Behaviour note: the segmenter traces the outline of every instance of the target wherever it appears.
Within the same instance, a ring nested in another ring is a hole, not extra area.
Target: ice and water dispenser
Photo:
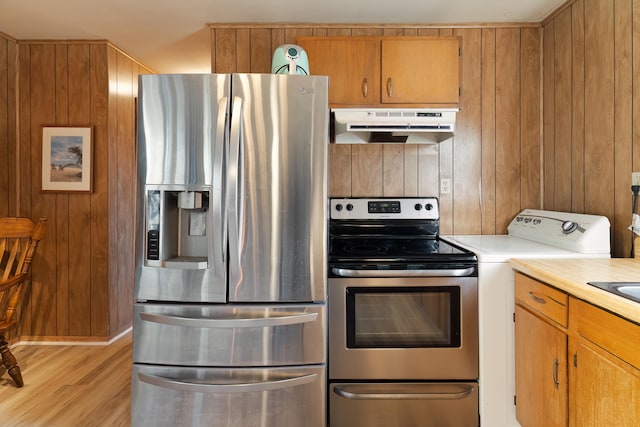
[[[209,211],[210,191],[206,190],[191,191],[157,187],[153,188],[146,187],[146,240],[145,265],[150,266],[185,269],[207,269],[209,260],[209,235],[211,228]]]

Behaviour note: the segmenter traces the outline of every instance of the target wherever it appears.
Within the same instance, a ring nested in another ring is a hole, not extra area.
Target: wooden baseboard
[[[116,341],[131,332],[132,328],[130,327],[113,337],[98,337],[76,336],[24,336],[11,340],[11,346],[24,345],[94,345],[98,346],[103,345],[108,345]]]

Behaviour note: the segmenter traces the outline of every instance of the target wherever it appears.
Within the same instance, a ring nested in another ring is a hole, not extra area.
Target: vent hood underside
[[[331,141],[340,144],[393,143],[418,144],[433,144],[441,142],[453,136],[455,127],[457,108],[437,109],[430,108],[416,109],[400,109],[396,108],[388,109],[363,109],[345,108],[343,109],[332,109],[331,116],[332,125],[331,134]]]

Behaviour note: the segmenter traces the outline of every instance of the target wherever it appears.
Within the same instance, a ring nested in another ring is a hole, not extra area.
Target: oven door
[[[329,378],[335,380],[475,380],[478,376],[478,324],[477,277],[410,277],[390,278],[369,277],[365,278],[329,278]]]

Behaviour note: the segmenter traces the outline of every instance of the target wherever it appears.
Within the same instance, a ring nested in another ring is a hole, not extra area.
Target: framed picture
[[[49,126],[43,126],[42,131],[42,191],[63,192],[92,192],[92,130],[91,126],[81,127]]]

